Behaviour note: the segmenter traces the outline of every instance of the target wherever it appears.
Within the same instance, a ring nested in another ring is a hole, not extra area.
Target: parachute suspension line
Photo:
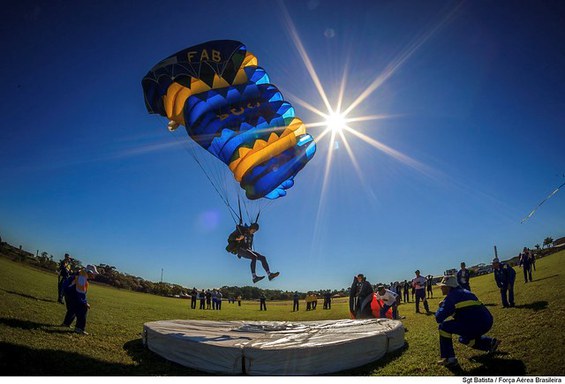
[[[242,225],[243,223],[243,221],[241,209],[241,203],[239,193],[238,194],[238,200],[239,216],[239,225]]]
[[[211,178],[209,174],[201,162],[198,158],[194,150],[193,149],[189,150],[185,145],[182,145],[185,150],[196,162],[201,169],[208,180],[220,198],[228,208],[231,217],[233,221],[237,224],[236,217],[239,217],[229,202],[229,200],[224,196],[228,196],[226,192],[223,196],[219,190],[217,185]],[[181,142],[181,144],[185,144],[179,138],[174,135],[172,131],[168,131],[175,137],[175,139]]]
[[[256,218],[254,222],[257,223],[258,223],[259,217],[261,213],[261,210],[259,210],[259,212],[257,214]]]

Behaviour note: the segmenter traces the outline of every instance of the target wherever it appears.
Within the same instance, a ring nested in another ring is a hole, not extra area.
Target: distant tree
[[[552,243],[553,245],[553,239],[551,237],[547,237],[546,239],[545,237],[543,244],[544,248],[547,247],[549,247]]]
[[[537,244],[533,247],[535,247],[538,252],[540,250],[540,246],[541,245]]]

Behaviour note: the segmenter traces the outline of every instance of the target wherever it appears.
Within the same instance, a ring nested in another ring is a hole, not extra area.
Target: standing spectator
[[[86,269],[80,269],[79,272],[68,277],[63,284],[66,306],[67,310],[62,325],[69,328],[76,317],[75,332],[80,334],[87,335],[86,328],[86,323],[87,313],[90,308],[90,305],[87,300],[87,293],[89,284],[88,280],[94,279],[94,276],[98,274],[96,267],[92,265],[87,265]]]
[[[428,275],[426,281],[427,298],[433,298],[433,277],[432,275]]]
[[[527,283],[529,277],[529,281],[532,282],[532,269],[531,260],[528,249],[524,247],[523,251],[519,256],[519,266],[522,266],[525,282],[526,283]]]
[[[513,288],[515,280],[516,273],[512,267],[505,263],[501,263],[498,258],[494,258],[492,264],[494,269],[494,273],[495,281],[500,290],[503,308],[514,307],[514,297]]]
[[[297,291],[296,290],[293,296],[293,312],[299,310],[299,295]]]
[[[218,290],[214,289],[211,291],[212,309],[212,310],[216,310],[217,304],[217,291]]]
[[[426,278],[420,275],[420,270],[415,270],[416,277],[412,281],[412,286],[415,292],[416,301],[415,302],[416,313],[420,313],[419,308],[419,304],[420,300],[422,300],[426,313],[430,313],[428,303],[426,297],[426,285],[427,281]]]
[[[313,292],[311,297],[312,303],[312,309],[315,310],[317,306],[318,299],[316,294],[317,293]]]
[[[328,290],[324,295],[324,304],[323,308],[328,310],[331,309],[331,294]]]
[[[377,298],[383,301],[383,305],[380,309],[380,313],[379,318],[386,318],[386,312],[392,307],[392,315],[393,319],[398,319],[398,303],[399,297],[397,293],[387,289],[382,285],[377,286]]]
[[[363,274],[358,274],[354,279],[350,291],[350,297],[349,304],[351,317],[355,319],[371,318],[373,317],[370,304],[373,298],[374,292],[372,285],[368,282]]]
[[[460,263],[461,268],[457,273],[457,281],[459,285],[461,287],[470,291],[470,286],[469,282],[470,276],[470,272],[467,268],[466,270],[466,266],[465,262],[461,262],[461,265]]]
[[[410,292],[410,283],[406,280],[404,281],[403,290],[404,302],[408,303],[409,302]]]
[[[200,304],[199,309],[204,310],[205,308],[206,294],[204,290],[203,288],[199,294],[199,296]]]
[[[196,309],[196,304],[198,292],[196,288],[194,286],[193,289],[191,292],[191,309]]]
[[[217,310],[221,310],[222,300],[223,296],[220,290],[218,288],[216,295],[216,308]]]
[[[535,254],[531,250],[527,250],[530,252],[528,252],[530,257],[530,263],[534,271],[536,271],[535,260],[536,262]]]
[[[207,289],[206,292],[205,296],[206,298],[206,309],[211,309],[211,299],[212,295],[210,289]]]
[[[400,300],[402,296],[402,283],[400,282],[396,282],[396,288],[395,292]]]
[[[65,252],[64,259],[60,261],[58,271],[58,302],[64,305],[63,296],[64,298],[63,283],[70,275],[71,273],[71,258],[69,254]]]
[[[488,352],[491,354],[495,352],[500,342],[495,338],[491,338],[484,335],[491,329],[493,322],[493,318],[491,314],[488,310],[478,299],[473,293],[460,287],[455,276],[445,276],[439,285],[445,297],[435,315],[437,323],[439,323],[440,347],[441,360],[437,363],[449,367],[453,367],[458,365],[453,347],[452,334],[460,335],[459,342],[468,346],[473,341],[472,348]],[[453,316],[453,320],[446,319]]]
[[[242,298],[241,295],[238,295],[237,299],[238,303],[238,306],[241,306],[241,302]]]
[[[265,311],[267,310],[266,303],[266,298],[264,294],[262,293],[260,296],[260,311],[265,310]]]
[[[311,309],[312,302],[311,293],[309,292],[306,296],[305,300],[306,302],[306,311],[310,311]]]

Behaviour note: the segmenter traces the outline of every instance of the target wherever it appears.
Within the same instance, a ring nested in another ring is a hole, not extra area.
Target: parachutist
[[[227,251],[238,256],[238,258],[244,258],[252,260],[250,265],[254,284],[256,283],[264,278],[266,276],[256,276],[256,263],[258,259],[261,263],[263,268],[268,276],[269,280],[272,280],[278,276],[279,276],[279,272],[271,273],[267,261],[266,257],[253,250],[253,239],[254,235],[259,229],[258,223],[253,223],[249,226],[245,225],[237,225],[235,230],[228,236],[228,244],[226,248]]]

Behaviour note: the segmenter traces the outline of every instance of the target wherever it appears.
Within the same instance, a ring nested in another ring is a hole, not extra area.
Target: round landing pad
[[[272,321],[215,321],[193,320],[167,320],[144,323],[143,343],[152,351],[173,362],[204,372],[227,375],[247,374],[252,375],[311,375],[331,373],[358,367],[382,358],[385,354],[401,348],[404,344],[404,327],[400,321],[385,319],[343,320],[336,320],[292,322]]]

